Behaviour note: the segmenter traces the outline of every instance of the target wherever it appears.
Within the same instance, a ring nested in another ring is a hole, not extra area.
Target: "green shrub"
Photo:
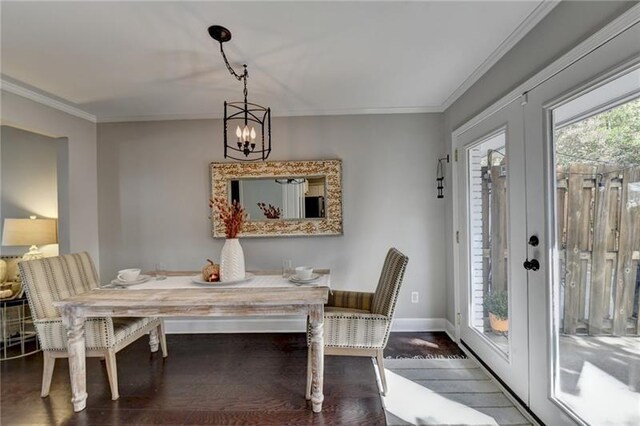
[[[486,294],[484,301],[486,309],[497,317],[503,320],[508,318],[508,295],[506,291],[494,291]]]

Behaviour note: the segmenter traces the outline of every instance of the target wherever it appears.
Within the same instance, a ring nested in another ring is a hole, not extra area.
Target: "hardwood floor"
[[[315,424],[385,425],[385,415],[378,391],[372,361],[367,358],[327,356],[325,361],[324,404],[322,414],[313,414],[305,397],[306,346],[304,334],[224,334],[168,335],[169,356],[164,362],[159,353],[150,354],[147,339],[140,339],[118,354],[119,400],[111,401],[105,365],[96,359],[87,360],[88,409],[74,414],[71,404],[67,359],[57,361],[49,398],[40,398],[42,354],[1,362],[0,423],[4,425],[69,424],[177,424],[222,425],[244,424],[281,425]],[[428,353],[453,353],[460,349],[442,333],[393,333],[388,346],[390,354],[410,356]]]

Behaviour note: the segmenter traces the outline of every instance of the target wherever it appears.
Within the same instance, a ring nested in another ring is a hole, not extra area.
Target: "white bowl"
[[[313,268],[311,267],[305,266],[295,267],[296,275],[296,277],[302,280],[307,280],[311,278],[313,273]]]
[[[125,282],[131,282],[137,280],[140,274],[141,270],[142,269],[136,268],[128,268],[130,269],[125,269],[118,271],[118,275],[117,276],[118,280]]]

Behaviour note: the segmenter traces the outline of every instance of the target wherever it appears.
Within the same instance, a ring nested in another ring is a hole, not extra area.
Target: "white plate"
[[[317,280],[320,276],[320,275],[315,273],[308,279],[301,279],[294,275],[290,277],[289,278],[289,282],[290,281],[297,284],[304,284],[313,282]]]
[[[244,278],[242,279],[230,281],[220,282],[221,281],[216,282],[212,282],[204,281],[201,274],[194,275],[191,279],[192,282],[196,284],[211,286],[215,286],[228,285],[240,283],[248,281],[254,277],[254,274],[246,272]]]
[[[122,281],[118,279],[117,278],[111,281],[111,284],[114,285],[123,287],[135,285],[144,283],[150,280],[152,276],[140,274],[138,280],[132,281]]]

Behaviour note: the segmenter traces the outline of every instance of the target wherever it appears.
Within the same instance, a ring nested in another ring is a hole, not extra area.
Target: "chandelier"
[[[223,44],[231,39],[231,32],[222,26],[214,25],[208,28],[209,35],[220,44],[220,50],[226,66],[231,75],[244,84],[244,101],[232,102],[225,101],[224,106],[224,157],[242,161],[249,161],[266,160],[271,152],[271,109],[248,101],[247,81],[248,77],[247,65],[243,64],[243,71],[240,75],[232,68],[228,61],[223,48]],[[234,129],[235,137],[228,138],[229,128]]]

